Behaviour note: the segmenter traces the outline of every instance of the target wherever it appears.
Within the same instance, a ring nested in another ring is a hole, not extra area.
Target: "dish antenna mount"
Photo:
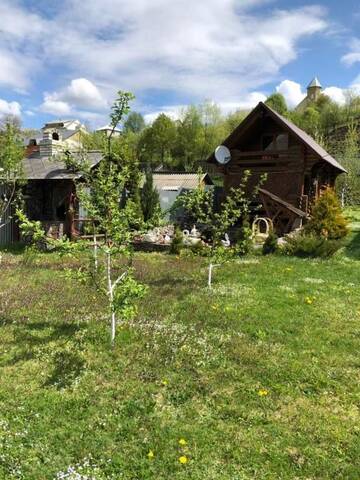
[[[231,155],[230,151],[226,146],[222,145],[219,145],[215,150],[215,158],[219,164],[224,165],[228,163],[231,159]]]

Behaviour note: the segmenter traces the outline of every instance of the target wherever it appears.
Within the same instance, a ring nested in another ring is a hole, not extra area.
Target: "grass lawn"
[[[100,479],[153,480],[338,479],[360,479],[360,287],[360,219],[354,214],[354,232],[346,250],[335,258],[324,261],[277,257],[250,256],[215,269],[213,292],[206,289],[206,265],[202,259],[180,258],[162,254],[138,254],[135,259],[139,277],[149,286],[149,292],[142,301],[137,319],[119,329],[115,350],[109,349],[109,326],[104,315],[104,301],[90,286],[80,285],[66,276],[66,268],[74,261],[46,253],[32,259],[20,254],[4,253],[0,266],[0,479]],[[80,474],[68,476],[70,466]]]

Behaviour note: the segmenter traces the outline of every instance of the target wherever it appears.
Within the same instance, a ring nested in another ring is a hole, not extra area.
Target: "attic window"
[[[288,134],[284,133],[286,134],[279,134],[276,139],[276,149],[279,150],[286,150],[288,149],[289,139]]]
[[[56,132],[55,131],[52,135],[52,139],[55,140],[57,140],[57,142],[60,138],[58,133]]]
[[[274,138],[273,135],[266,135],[266,134],[262,136],[262,150],[266,150],[271,149]]]

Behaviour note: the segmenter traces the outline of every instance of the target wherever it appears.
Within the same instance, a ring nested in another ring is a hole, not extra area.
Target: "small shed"
[[[161,210],[166,212],[170,209],[179,195],[187,191],[196,189],[200,185],[206,188],[213,185],[213,183],[209,175],[206,173],[200,175],[196,173],[157,172],[153,174],[154,186],[159,193]]]
[[[261,176],[265,173],[267,177],[259,193],[259,200],[263,207],[263,214],[272,219],[276,230],[280,234],[287,233],[300,225],[302,220],[308,216],[311,205],[326,186],[334,186],[337,176],[345,172],[344,168],[311,137],[305,132],[261,101],[255,108],[231,134],[222,143],[231,151],[231,160],[225,165],[219,165],[216,161],[214,153],[209,157],[208,162],[214,165],[217,172],[223,175],[225,194],[231,188],[239,185],[245,170],[250,170],[252,174],[249,184],[251,190],[258,184]]]

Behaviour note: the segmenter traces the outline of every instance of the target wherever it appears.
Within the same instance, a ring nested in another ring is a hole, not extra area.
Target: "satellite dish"
[[[222,165],[224,165],[228,163],[231,159],[231,155],[230,151],[226,146],[220,145],[215,150],[215,157],[218,163]]]

